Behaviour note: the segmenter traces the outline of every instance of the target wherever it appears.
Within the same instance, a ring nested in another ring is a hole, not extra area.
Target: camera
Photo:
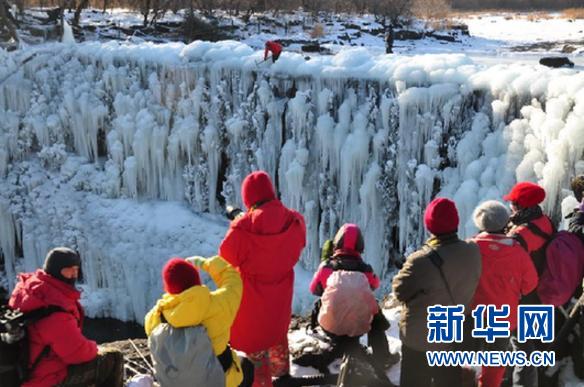
[[[226,215],[228,219],[233,220],[241,216],[243,216],[244,212],[242,209],[235,207],[231,205],[227,205],[226,208]]]

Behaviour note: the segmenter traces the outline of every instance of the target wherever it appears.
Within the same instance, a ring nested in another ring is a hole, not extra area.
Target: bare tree
[[[411,0],[371,0],[370,7],[370,12],[377,16],[381,16],[383,19],[388,18],[392,23],[396,23],[400,17],[409,17],[411,13]]]
[[[10,5],[7,0],[0,0],[0,42],[9,42],[13,41],[18,44],[20,40],[16,29],[15,22],[10,12]]]
[[[89,0],[80,0],[76,7],[74,15],[72,24],[77,27],[79,27],[79,23],[82,10],[88,6],[89,4]]]
[[[216,4],[214,0],[196,0],[197,8],[201,10],[207,15],[211,15],[216,6]]]
[[[422,19],[428,20],[433,19],[443,19],[447,17],[451,10],[451,4],[449,0],[415,0],[413,6],[412,11],[414,15]]]

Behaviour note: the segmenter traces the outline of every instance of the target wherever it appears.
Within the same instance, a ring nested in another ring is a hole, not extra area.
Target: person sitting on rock
[[[325,242],[323,249],[323,261],[314,276],[310,285],[311,294],[321,297],[313,316],[318,315],[318,321],[322,328],[338,343],[344,340],[345,335],[356,339],[364,333],[368,333],[368,344],[371,346],[376,363],[382,368],[388,368],[399,360],[390,354],[387,339],[385,332],[390,325],[378,306],[372,293],[380,284],[379,278],[375,275],[371,266],[364,262],[361,256],[364,249],[364,240],[360,228],[355,224],[343,224],[336,234],[331,244]],[[345,286],[341,283],[347,280],[359,285],[357,290],[350,290],[351,296],[347,299],[337,299],[341,292],[338,287]],[[345,277],[334,278],[336,274],[346,273]],[[359,292],[364,293],[362,298],[357,296]],[[326,252],[328,244],[332,251]],[[359,274],[354,278],[347,278],[355,274]],[[328,286],[332,286],[329,292],[326,291]],[[335,300],[339,305],[331,305]]]
[[[237,387],[243,382],[244,374],[240,360],[229,345],[230,329],[240,305],[243,287],[241,277],[234,267],[219,256],[210,258],[194,257],[186,259],[174,258],[168,261],[162,271],[165,294],[145,317],[145,328],[147,335],[151,336],[156,327],[164,321],[174,328],[182,328],[202,325],[206,330],[214,352],[222,366],[225,373],[225,387]],[[200,277],[197,269],[201,269],[209,274],[217,286],[217,290],[212,291],[206,286],[201,284]],[[216,385],[210,381],[204,381],[204,385],[209,386]],[[253,371],[245,372],[253,376]]]
[[[82,330],[84,311],[79,302],[80,292],[75,287],[81,268],[81,259],[78,253],[66,247],[60,247],[52,250],[47,254],[43,269],[32,273],[21,273],[9,301],[9,306],[26,313],[43,308],[56,307],[57,311],[28,325],[30,377],[21,385],[25,387],[80,386],[117,387],[123,386],[123,376],[124,362],[122,353],[113,349],[98,347],[95,342],[84,337]]]

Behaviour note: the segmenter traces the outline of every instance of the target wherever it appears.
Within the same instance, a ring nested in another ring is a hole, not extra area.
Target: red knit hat
[[[165,291],[171,294],[178,294],[191,287],[196,285],[200,285],[201,283],[198,271],[194,266],[183,259],[179,258],[172,258],[167,262],[162,271],[163,282]]]
[[[361,254],[364,249],[364,242],[361,230],[356,224],[348,223],[343,224],[336,234],[333,240],[333,245],[335,250],[343,250],[351,252],[355,252]]]
[[[274,188],[269,176],[265,171],[256,171],[248,175],[243,181],[241,191],[243,202],[248,209],[259,202],[276,199],[276,196]]]
[[[535,206],[542,202],[545,198],[545,190],[537,184],[530,182],[520,182],[515,185],[507,195],[503,196],[503,199],[517,204],[523,208],[527,208]]]
[[[451,200],[446,198],[437,198],[430,202],[426,208],[424,216],[424,222],[426,227],[432,234],[437,235],[452,233],[457,231],[459,223],[459,218],[455,203]]]

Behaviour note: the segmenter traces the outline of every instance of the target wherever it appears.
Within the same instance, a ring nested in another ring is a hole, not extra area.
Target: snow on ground
[[[517,61],[535,62],[543,55],[567,55],[578,64],[584,65],[584,19],[567,19],[558,14],[539,14],[532,16],[527,13],[488,13],[472,14],[455,15],[450,21],[428,23],[414,19],[411,24],[395,28],[420,32],[434,31],[439,34],[453,36],[457,42],[448,42],[429,37],[419,40],[399,40],[395,42],[394,53],[401,55],[462,53],[490,62],[497,60],[508,62]],[[319,42],[331,54],[353,47],[365,47],[373,54],[385,53],[383,26],[373,15],[359,15],[341,14],[313,17],[310,13],[300,12],[260,13],[252,14],[248,22],[225,11],[216,11],[212,17],[199,16],[221,28],[235,28],[233,38],[256,49],[262,49],[266,40],[281,39],[285,41],[287,51],[300,52],[303,44]],[[85,39],[92,40],[120,39],[138,43],[150,40],[160,42],[170,41],[167,36],[154,32],[146,36],[139,31],[134,31],[133,26],[142,26],[142,15],[123,9],[108,10],[105,14],[95,9],[85,9],[81,17],[81,24],[91,28],[84,31]],[[183,19],[185,11],[181,10],[176,13],[168,12],[159,20],[165,23],[178,23]],[[470,37],[447,27],[453,23],[467,24]],[[324,36],[312,38],[311,33],[317,23],[324,27]],[[317,53],[304,53],[311,57],[322,55]],[[74,15],[68,12],[65,17],[70,20]],[[39,11],[34,11],[40,17],[44,14]],[[123,32],[111,28],[122,28]]]
[[[538,17],[537,14],[530,18],[528,13],[518,14],[507,13],[505,14],[490,14],[470,15],[466,17],[458,19],[468,25],[471,36],[486,39],[502,42],[507,42],[516,44],[523,43],[525,44],[555,40],[563,41],[568,40],[578,41],[584,39],[584,19],[568,19],[558,14],[551,14],[545,18]]]

